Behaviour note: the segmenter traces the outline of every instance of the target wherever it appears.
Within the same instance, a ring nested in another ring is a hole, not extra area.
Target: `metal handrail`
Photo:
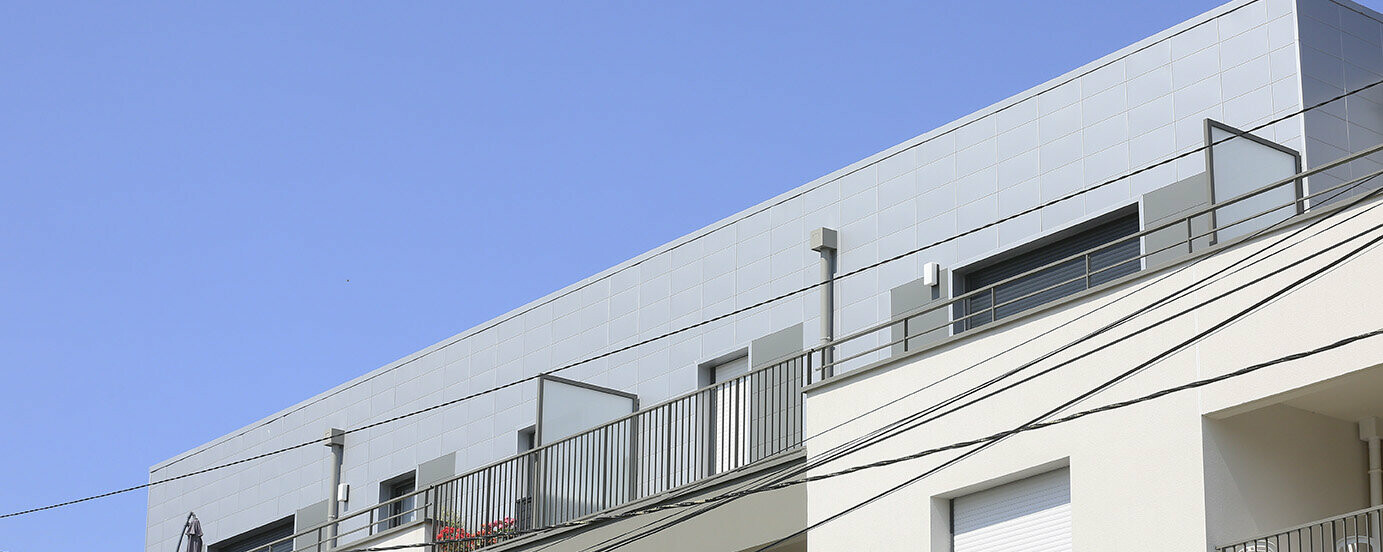
[[[1198,233],[1189,232],[1187,238],[1140,255],[1123,260],[1110,266],[1087,272],[1080,275],[992,306],[983,310],[965,315],[922,330],[907,328],[908,320],[920,314],[945,307],[952,303],[924,306],[893,316],[893,320],[859,332],[854,337],[871,334],[881,329],[902,324],[906,328],[905,336],[843,358],[836,359],[834,363],[843,363],[895,345],[903,344],[931,332],[952,327],[969,319],[987,314],[994,314],[998,309],[1084,279],[1100,273],[1168,251],[1185,247],[1191,243],[1208,237],[1224,230],[1281,210],[1285,208],[1356,184],[1361,181],[1383,175],[1382,169],[1337,185],[1306,195],[1287,203],[1276,205],[1233,222]],[[1076,256],[1088,257],[1091,253],[1117,245],[1116,241],[1098,246]],[[1173,226],[1204,215],[1204,212],[1197,212],[1177,220]],[[1071,261],[1070,258],[1035,269],[1039,271]],[[993,285],[977,291],[993,290]],[[843,342],[853,338],[844,338],[839,342]]]
[[[925,313],[989,292],[989,288],[1003,285],[1026,277],[1056,265],[1073,260],[1091,252],[1106,248],[1121,242],[1141,238],[1157,232],[1185,224],[1190,219],[1205,215],[1233,204],[1238,203],[1288,184],[1293,184],[1300,180],[1344,165],[1372,154],[1383,152],[1383,142],[1364,150],[1298,173],[1228,199],[1216,202],[1183,217],[1156,225],[1112,242],[1106,243],[1092,249],[1080,252],[994,283],[988,286],[955,296],[940,304],[927,306],[913,315]],[[897,322],[890,321],[837,338],[831,342],[812,347],[810,351],[815,353],[872,333]],[[1308,196],[1304,196],[1286,204],[1275,206],[1273,212],[1305,200]],[[1330,191],[1326,190],[1312,194],[1312,196]],[[1227,228],[1231,225],[1223,225],[1219,229]]]
[[[527,530],[559,523],[679,489],[713,475],[743,468],[801,446],[801,390],[812,378],[808,355],[801,353],[787,359],[655,405],[553,443],[473,470],[429,487],[430,517],[453,527],[473,529],[499,523],[504,529]],[[487,536],[503,540],[505,533]]]
[[[1062,258],[975,290],[892,317],[887,321],[867,327],[810,349],[809,353],[823,357],[817,368],[825,373],[836,372],[835,367],[931,332],[947,328],[979,315],[996,313],[999,308],[1036,295],[1049,292],[1078,280],[1086,275],[1042,288],[1001,304],[996,304],[976,313],[965,314],[924,330],[911,330],[902,338],[846,356],[826,359],[825,351],[834,351],[846,344],[886,329],[898,326],[917,316],[942,309],[952,309],[970,299],[994,293],[997,288],[1115,246],[1141,239],[1164,230],[1185,226],[1189,231],[1192,221],[1230,205],[1296,182],[1301,179],[1348,163],[1371,154],[1383,151],[1383,143],[1365,150],[1279,180],[1221,202],[1210,204],[1177,218],[1129,235]],[[1226,224],[1217,225],[1202,233],[1188,232],[1188,236],[1153,252],[1142,253],[1135,258],[1125,260],[1118,264],[1140,260],[1171,249],[1190,246],[1214,234],[1286,208],[1305,204],[1309,200],[1383,174],[1383,169],[1313,193],[1301,196]],[[1095,271],[1100,273],[1117,265]]]
[[[1216,552],[1378,552],[1383,549],[1383,507],[1375,506],[1281,530],[1262,536],[1217,547]]]
[[[501,498],[525,500],[536,510],[531,519],[554,523],[594,512],[590,509],[558,504],[541,505],[543,492],[559,497],[562,492],[586,493],[574,468],[595,458],[609,457],[609,449],[592,457],[591,441],[600,440],[608,447],[612,436],[659,440],[659,449],[643,450],[620,443],[613,452],[635,457],[624,460],[631,473],[626,481],[604,481],[600,510],[685,487],[714,474],[740,469],[797,447],[801,440],[801,387],[810,383],[813,374],[807,352],[785,355],[747,373],[671,398],[595,427],[370,506],[334,520],[315,525],[251,551],[266,552],[276,545],[306,537],[313,540],[293,550],[330,550],[332,542],[357,533],[376,534],[384,524],[413,515],[437,521],[459,511],[472,512],[482,500],[462,492],[466,481],[478,477],[496,478],[496,473],[523,479],[508,490],[517,491]],[[518,521],[514,506],[489,499],[491,503],[479,505],[490,515],[485,521],[467,520],[472,527],[507,518]],[[408,511],[377,518],[376,514],[388,507],[410,499],[417,501]],[[701,423],[696,432],[678,425],[686,419]],[[715,429],[735,433],[717,443]],[[715,458],[717,445],[735,447]],[[661,474],[649,474],[650,466],[662,470]],[[334,526],[336,535],[322,535]],[[360,526],[342,530],[347,524]],[[759,442],[750,442],[751,433]]]

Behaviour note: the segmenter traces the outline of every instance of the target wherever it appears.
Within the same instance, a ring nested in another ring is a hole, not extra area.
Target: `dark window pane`
[[[961,283],[965,292],[993,287],[991,291],[981,293],[960,303],[955,309],[957,332],[977,327],[1039,306],[1136,272],[1141,268],[1139,239],[1130,239],[1066,261],[1062,260],[1137,233],[1139,229],[1137,214],[1133,214],[1093,227],[1066,238],[1014,256],[964,275]]]

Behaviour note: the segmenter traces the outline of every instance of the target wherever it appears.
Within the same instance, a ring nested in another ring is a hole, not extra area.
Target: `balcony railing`
[[[1217,552],[1383,552],[1383,533],[1380,526],[1380,518],[1383,514],[1383,507],[1373,507],[1333,518],[1304,525],[1242,542],[1218,547]]]
[[[470,530],[497,521],[512,520],[511,527],[523,530],[553,525],[664,493],[718,474],[742,468],[796,447],[801,443],[801,388],[811,381],[806,355],[799,355],[643,410],[611,422],[440,483],[424,493],[430,517],[446,525]]]
[[[718,474],[738,470],[798,448],[802,441],[802,388],[814,379],[809,354],[803,353],[645,409],[594,428],[480,468],[271,543],[250,552],[277,552],[284,542],[295,542],[294,551],[329,551],[338,543],[352,542],[422,518],[434,522],[434,537],[483,539],[454,544],[454,550],[471,550],[522,534],[677,490]]]
[[[1203,251],[1218,243],[1229,243],[1250,237],[1260,229],[1268,229],[1298,213],[1329,203],[1366,181],[1383,175],[1383,169],[1303,195],[1297,193],[1306,178],[1383,151],[1381,144],[1193,211],[1183,216],[1148,226],[1143,230],[1070,255],[986,286],[897,315],[891,320],[856,331],[809,351],[826,377],[856,369],[887,359],[895,347],[904,351],[915,350],[921,336],[958,335],[970,329],[972,319],[989,322],[1016,315],[1019,311],[1041,308],[1031,306],[1020,308],[1019,304],[1034,298],[1045,297],[1044,303],[1054,302],[1077,292],[1101,287],[1123,280],[1122,276],[1140,271],[1145,265],[1187,256]],[[1072,266],[1077,270],[1062,270],[1063,278],[1039,289],[1025,289],[1022,295],[998,300],[996,289],[1047,272]],[[1226,213],[1226,207],[1236,205],[1242,209],[1250,207],[1247,201],[1284,188],[1292,189],[1294,198],[1232,219]],[[1142,253],[1097,268],[1090,258],[1129,244],[1137,246]],[[915,321],[928,314],[939,319],[928,324]],[[983,307],[977,310],[973,302],[983,303]]]

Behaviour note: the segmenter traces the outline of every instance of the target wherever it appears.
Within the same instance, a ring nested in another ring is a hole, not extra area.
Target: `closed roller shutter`
[[[1071,550],[1071,535],[1069,469],[1061,469],[1010,483],[954,499],[952,504],[953,552],[1006,552],[1010,551],[1053,552]]]
[[[997,286],[992,294],[983,293],[963,301],[955,307],[957,319],[963,319],[955,328],[957,332],[968,330],[1051,302],[1139,271],[1142,263],[1134,260],[1140,255],[1140,240],[1131,239],[1091,252],[1088,261],[1084,257],[1069,260]],[[963,292],[975,291],[1066,258],[1135,234],[1139,231],[1139,221],[1136,213],[1089,228],[1071,236],[965,274],[962,280]],[[1000,305],[991,312],[990,306]]]

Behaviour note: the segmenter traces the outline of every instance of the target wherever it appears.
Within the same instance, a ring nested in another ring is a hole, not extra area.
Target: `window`
[[[1137,233],[1140,227],[1136,211],[1078,230],[1074,233],[979,268],[963,272],[958,278],[958,285],[964,293],[992,287],[990,292],[983,292],[959,302],[955,307],[956,333],[962,332],[1039,306],[1139,271],[1140,240],[1132,239],[1111,243]],[[1093,249],[1090,253],[1051,266],[1047,265]],[[1011,281],[1003,282],[1018,275],[1023,276]],[[1097,250],[1103,244],[1112,244]],[[1023,275],[1044,266],[1038,271]]]
[[[994,487],[957,498],[952,501],[952,552],[1006,551],[1015,550],[1042,552],[1071,551],[1070,468],[1064,468]]]
[[[390,529],[412,521],[415,517],[414,507],[415,501],[415,496],[409,496],[401,500],[382,506],[380,514],[381,524],[380,530]],[[381,484],[381,503],[407,495],[415,491],[415,474],[411,472]]]
[[[520,454],[534,449],[536,444],[536,425],[532,425],[522,429],[517,432],[517,453]]]
[[[294,523],[293,518],[289,517],[241,534],[209,547],[210,552],[290,552],[294,549],[293,541],[274,542],[292,536],[294,531]],[[265,547],[273,542],[273,546]]]

